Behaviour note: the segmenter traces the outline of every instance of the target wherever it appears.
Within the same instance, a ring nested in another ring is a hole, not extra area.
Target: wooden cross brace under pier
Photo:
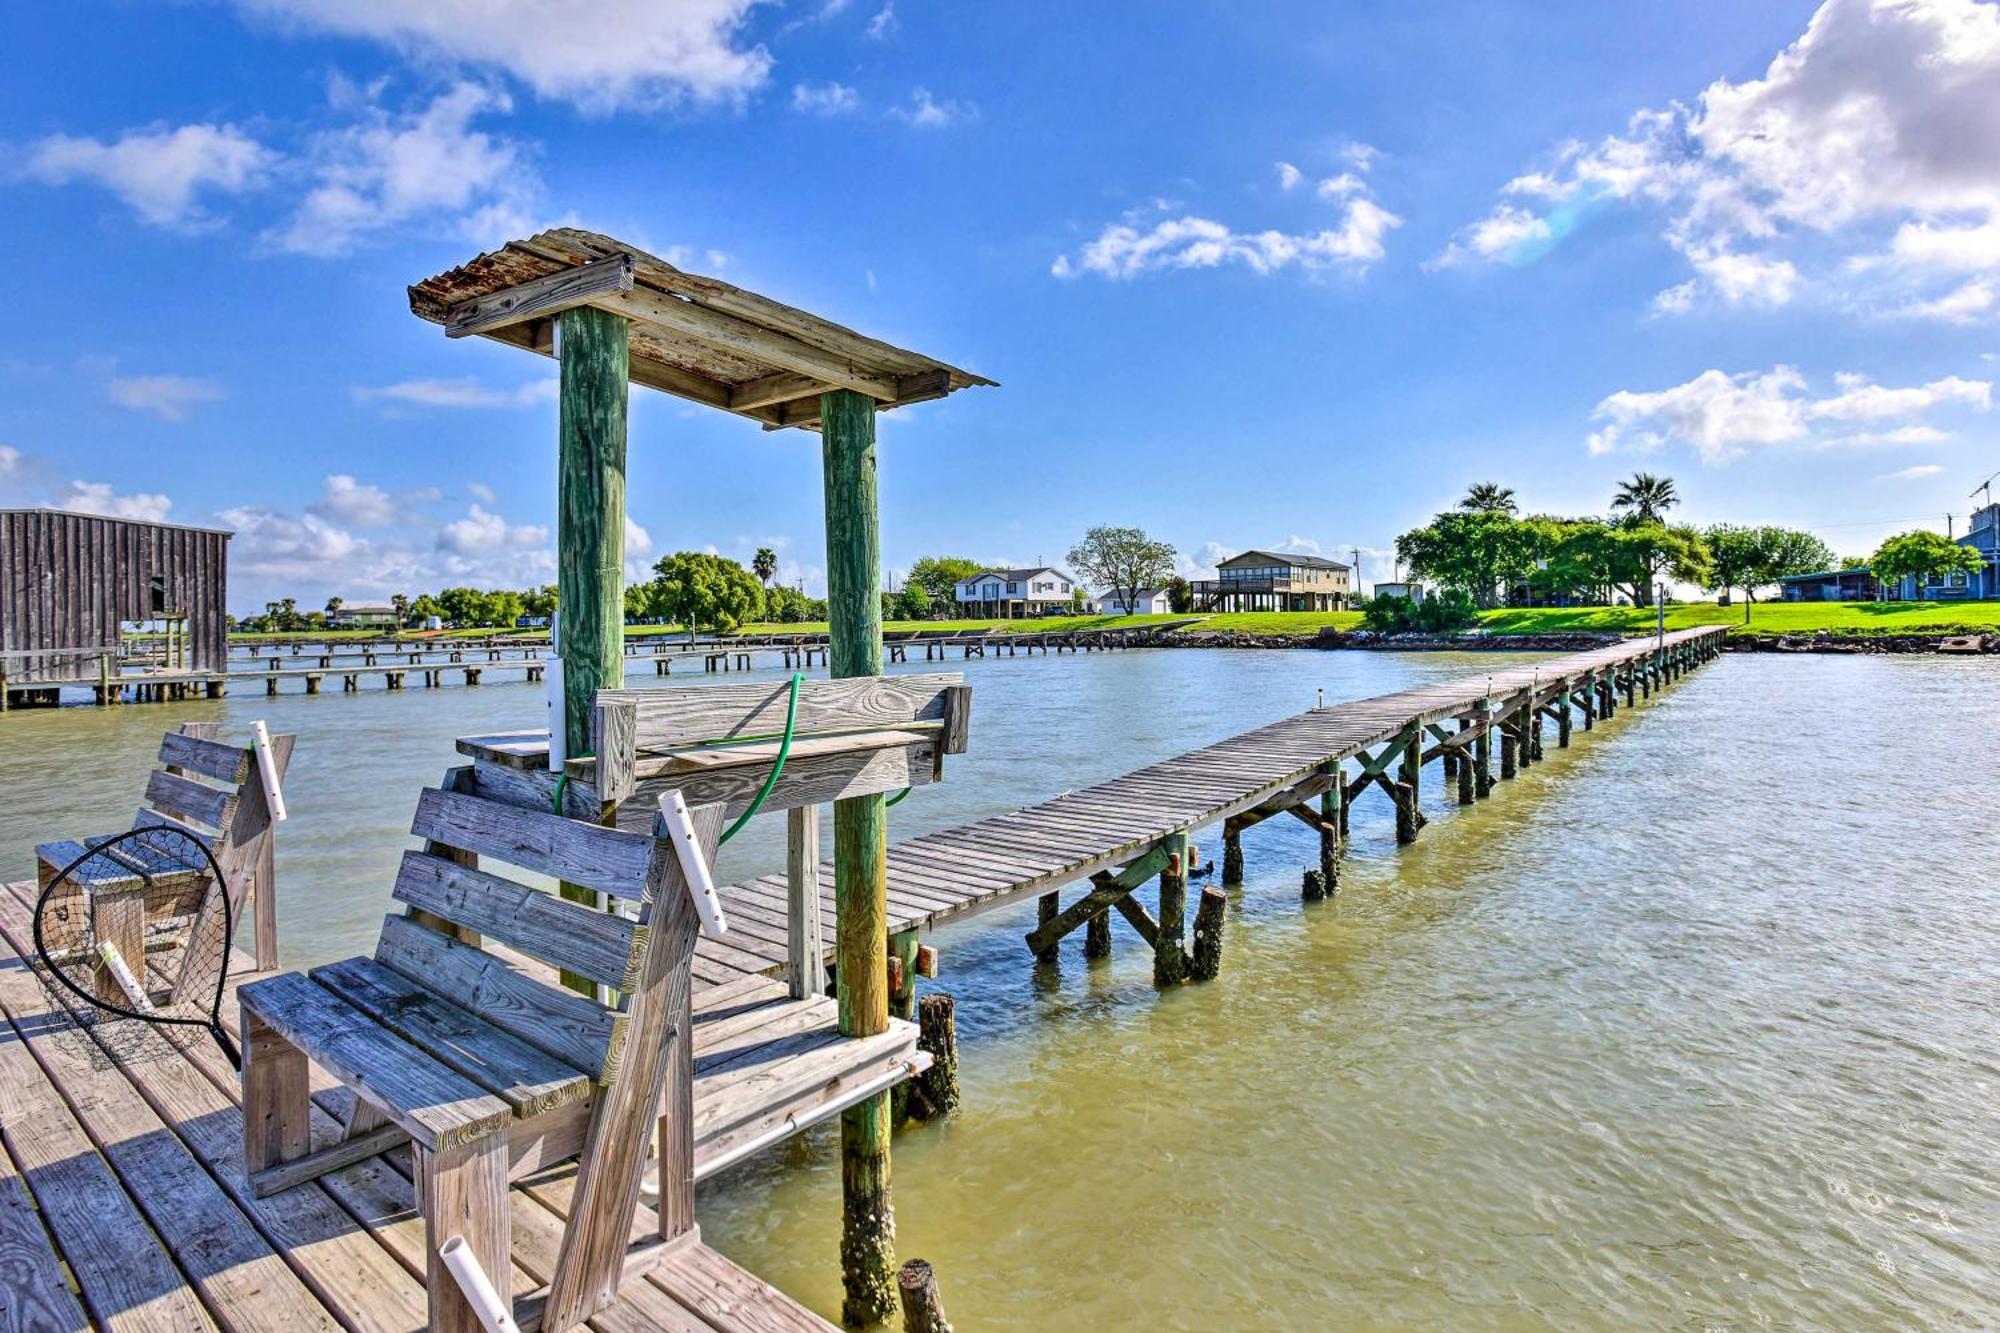
[[[1108,912],[1115,909],[1154,952],[1154,983],[1165,987],[1186,980],[1210,980],[1219,972],[1222,922],[1227,898],[1218,888],[1204,888],[1198,905],[1191,949],[1187,947],[1186,879],[1193,852],[1185,829],[1168,835],[1116,870],[1099,871],[1090,878],[1091,890],[1067,908],[1062,908],[1056,891],[1040,897],[1041,916],[1036,929],[1026,935],[1027,944],[1039,962],[1054,962],[1059,940],[1087,922],[1093,933],[1086,957],[1108,957]],[[1136,890],[1157,876],[1160,883],[1157,919],[1133,896]]]

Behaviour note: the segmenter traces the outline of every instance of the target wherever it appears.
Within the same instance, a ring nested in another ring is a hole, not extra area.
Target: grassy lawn
[[[1978,631],[2000,628],[2000,601],[1958,603],[1756,603],[1749,608],[1749,624],[1745,626],[1743,604],[1722,607],[1712,603],[1688,603],[1668,606],[1665,624],[1670,631],[1708,625],[1729,625],[1734,632],[1796,634],[1825,630],[1843,634],[1935,633],[1961,630]],[[1537,608],[1488,612],[1482,619],[1493,633],[1540,633],[1583,630],[1643,633],[1655,627],[1655,615],[1649,608]]]

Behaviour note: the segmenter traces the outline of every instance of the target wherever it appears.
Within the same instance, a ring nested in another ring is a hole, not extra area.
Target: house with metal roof
[[[1218,562],[1216,579],[1192,581],[1193,610],[1204,612],[1235,611],[1323,611],[1347,609],[1353,601],[1350,565],[1316,556],[1274,552],[1252,549]]]

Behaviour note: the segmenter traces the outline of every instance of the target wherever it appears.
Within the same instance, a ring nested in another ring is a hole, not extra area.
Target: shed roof
[[[86,510],[74,510],[44,505],[32,506],[0,507],[0,513],[13,514],[36,513],[70,519],[87,519],[133,526],[153,527],[176,530],[209,532],[228,537],[235,536],[233,529],[201,524],[178,523],[105,514]]]
[[[757,420],[768,429],[817,425],[822,392],[843,387],[867,394],[883,409],[939,398],[959,389],[997,383],[947,363],[870,338],[841,325],[716,279],[685,272],[642,250],[598,233],[562,227],[516,241],[408,288],[412,313],[444,326],[448,336],[480,335],[553,356],[555,314],[578,305],[596,306],[628,317],[630,326],[630,377],[633,382]]]

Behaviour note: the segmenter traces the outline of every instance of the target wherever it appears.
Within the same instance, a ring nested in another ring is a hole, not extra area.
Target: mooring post
[[[1159,876],[1159,903],[1154,962],[1154,983],[1161,987],[1177,984],[1185,978],[1187,965],[1185,949],[1186,931],[1186,868],[1188,841],[1186,831],[1177,831],[1162,841],[1169,855],[1167,865]]]
[[[954,997],[947,993],[933,990],[918,1000],[919,1049],[931,1054],[933,1065],[915,1080],[918,1095],[910,1099],[911,1113],[928,1120],[951,1114],[958,1108],[960,1097],[957,1070]]]
[[[566,756],[579,759],[590,754],[592,714],[597,691],[623,684],[623,565],[626,506],[627,405],[629,390],[629,327],[626,318],[594,307],[578,306],[557,315],[559,376],[557,587],[560,608],[555,649],[564,667],[562,720]],[[561,883],[558,893],[566,899],[596,906],[600,895],[583,885]],[[588,977],[564,970],[558,979],[569,989],[596,996],[596,984]],[[401,672],[386,673],[387,688],[401,687]]]
[[[952,1327],[947,1320],[942,1305],[938,1281],[931,1265],[917,1258],[905,1264],[898,1273],[897,1284],[902,1303],[904,1333],[952,1333]]]
[[[829,620],[829,670],[834,679],[882,676],[881,580],[874,400],[853,390],[832,390],[821,396]],[[837,997],[839,1030],[844,1037],[876,1036],[887,1030],[889,1001],[887,982],[886,797],[876,793],[834,801]],[[894,1219],[890,1185],[890,1104],[886,1091],[867,1098],[841,1113],[843,1321],[863,1325],[886,1321],[895,1312]]]
[[[1223,822],[1223,858],[1221,872],[1221,883],[1225,886],[1237,886],[1243,882],[1243,858],[1241,842],[1242,828],[1233,815]]]

